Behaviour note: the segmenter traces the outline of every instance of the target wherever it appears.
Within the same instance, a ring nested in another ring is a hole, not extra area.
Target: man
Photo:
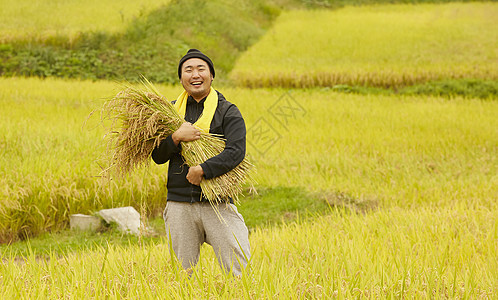
[[[238,276],[250,257],[248,231],[243,219],[229,198],[230,204],[220,203],[217,208],[223,220],[221,220],[207,199],[202,196],[200,182],[205,179],[210,179],[224,174],[236,167],[245,158],[246,134],[245,123],[237,107],[226,100],[222,94],[210,87],[215,76],[214,65],[208,57],[197,49],[190,49],[185,56],[181,58],[178,68],[178,76],[185,91],[173,102],[180,114],[186,120],[177,131],[163,140],[153,152],[152,157],[155,163],[162,164],[169,161],[167,189],[168,189],[167,202],[163,216],[165,220],[167,233],[170,237],[173,250],[185,269],[195,266],[199,260],[200,246],[205,242],[212,245],[221,268]],[[182,143],[187,143],[200,138],[200,130],[219,135],[226,140],[225,151],[201,164],[188,168],[180,154]]]

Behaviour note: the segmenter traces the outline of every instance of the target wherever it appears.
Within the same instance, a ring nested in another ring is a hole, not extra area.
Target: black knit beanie
[[[214,78],[215,75],[214,66],[212,62],[209,57],[208,57],[200,51],[196,49],[190,49],[185,56],[183,56],[180,60],[178,68],[178,75],[181,80],[181,68],[184,62],[189,59],[194,58],[198,58],[203,60],[208,64],[210,71]]]

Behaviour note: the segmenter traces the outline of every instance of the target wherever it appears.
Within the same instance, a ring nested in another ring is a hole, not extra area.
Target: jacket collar
[[[187,104],[204,104],[204,101],[205,103],[207,97],[205,97],[199,102],[196,101],[193,97],[189,95],[187,99]]]

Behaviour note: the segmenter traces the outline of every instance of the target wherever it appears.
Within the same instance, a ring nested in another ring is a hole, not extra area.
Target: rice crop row
[[[495,117],[498,111],[498,102],[456,98],[451,100],[434,97],[381,96],[360,96],[335,93],[325,89],[295,90],[291,92],[276,89],[246,90],[239,89],[227,94],[228,99],[237,99],[248,123],[249,152],[255,156],[256,180],[261,186],[272,187],[280,186],[301,188],[308,191],[345,193],[356,199],[367,201],[376,201],[383,206],[419,207],[430,202],[445,206],[463,202],[487,206],[498,199],[498,121]]]
[[[74,36],[82,32],[98,31],[115,32],[122,30],[130,22],[135,18],[169,2],[169,0],[154,1],[150,0],[135,1],[117,0],[90,0],[86,1],[74,0],[57,0],[53,1],[33,0],[24,1],[0,0],[0,42],[5,42],[10,40],[27,39],[46,39],[57,35],[61,36],[65,35]]]
[[[475,209],[464,205],[456,205],[452,208],[390,209],[361,215],[338,211],[316,220],[285,225],[281,227],[255,230],[250,236],[253,253],[249,267],[241,278],[231,278],[220,272],[212,248],[202,247],[200,260],[190,279],[185,271],[180,271],[165,242],[154,245],[128,247],[112,246],[89,252],[39,259],[33,254],[16,260],[4,252],[0,266],[0,294],[5,298],[89,298],[150,299],[155,298],[178,299],[268,299],[393,298],[460,298],[495,298],[498,293],[498,263],[496,259],[498,232],[497,207]]]
[[[281,89],[246,89],[221,87],[220,91],[239,107],[246,121],[249,154],[256,165],[255,180],[261,188],[289,187],[318,194],[331,201],[341,194],[347,195],[351,201],[371,203],[384,207],[422,207],[426,205],[452,206],[459,203],[489,208],[498,198],[498,135],[498,102],[473,99],[395,96],[369,96],[347,95],[322,89],[288,91]],[[67,226],[69,213],[85,213],[120,205],[133,205],[138,209],[145,203],[149,214],[161,212],[165,199],[166,167],[152,164],[149,169],[139,170],[128,177],[102,183],[100,158],[105,148],[103,137],[105,131],[97,113],[86,119],[92,111],[101,107],[105,98],[114,96],[121,87],[115,83],[11,78],[1,78],[0,83],[0,166],[0,236],[5,241]],[[179,95],[179,86],[158,86],[161,93],[167,98]],[[251,198],[241,198],[241,208]]]
[[[161,210],[164,204],[166,172],[146,173],[145,169],[125,178],[108,181],[99,177],[105,164],[102,159],[105,147],[103,126],[98,111],[89,118],[91,112],[98,109],[106,98],[116,93],[119,85],[108,82],[67,82],[55,80],[32,79],[0,79],[0,111],[3,116],[0,122],[0,217],[0,241],[6,241],[38,234],[47,230],[56,230],[67,226],[70,213],[91,213],[100,208],[133,205],[138,209],[146,193],[149,212]],[[149,170],[155,170],[153,165]]]
[[[423,4],[415,5],[384,5],[353,7],[347,7],[333,11],[324,10],[310,11],[291,11],[283,13],[264,37],[240,57],[231,73],[231,79],[241,86],[254,87],[312,87],[316,86],[353,85],[388,87],[399,87],[435,80],[468,78],[498,80],[498,36],[496,16],[498,12],[498,4],[490,2],[478,3]]]

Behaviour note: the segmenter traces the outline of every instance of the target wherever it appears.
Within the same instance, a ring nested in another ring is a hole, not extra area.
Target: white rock
[[[87,215],[81,214],[74,214],[70,215],[70,229],[89,230],[97,230],[101,225],[101,218],[94,216]]]
[[[100,210],[98,213],[105,221],[109,223],[114,222],[118,224],[118,229],[123,232],[138,235],[140,234],[141,221],[140,220],[140,215],[133,207],[129,206],[130,207],[124,207]]]

